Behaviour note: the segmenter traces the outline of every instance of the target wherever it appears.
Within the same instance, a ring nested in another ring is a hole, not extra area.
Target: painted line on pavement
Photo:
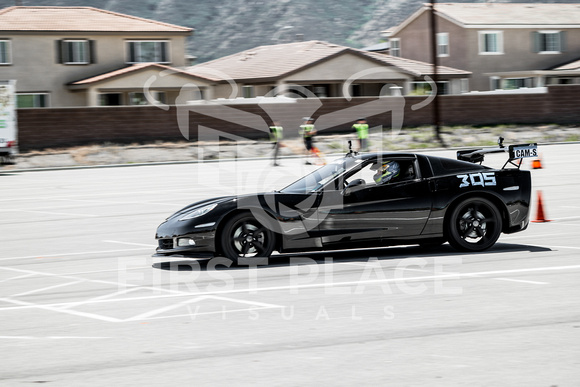
[[[569,249],[580,250],[580,247],[566,246],[543,246],[553,249]]]
[[[113,337],[94,337],[86,336],[88,337],[82,336],[48,336],[44,337],[26,336],[0,336],[0,340],[4,339],[31,340],[42,340],[47,339],[52,340],[75,339],[86,339],[90,340],[97,339],[110,339]]]
[[[79,277],[75,277],[70,275],[55,274],[36,271],[21,269],[4,267],[0,267],[0,270],[5,270],[18,272],[31,274],[39,276],[51,277],[71,279],[73,280],[89,282],[104,284],[119,286],[129,287],[138,286],[136,285],[126,284],[122,284],[118,282],[109,281],[101,280],[88,279]]]
[[[525,280],[506,278],[492,278],[493,280],[497,280],[515,282],[524,283],[540,285],[547,285],[551,283],[545,282],[535,281]]]
[[[28,302],[3,298],[0,298],[0,301],[4,301],[10,303],[22,306],[27,306],[32,307],[36,309],[40,309],[54,312],[63,313],[74,315],[80,317],[84,317],[103,321],[110,322],[122,322],[123,320],[107,316],[70,310],[65,309],[65,310],[53,307],[54,306],[46,305],[36,304]]]
[[[127,245],[138,246],[153,248],[157,247],[157,245],[147,244],[138,243],[128,242],[119,241],[111,240],[103,240],[102,242],[112,243],[119,244]]]
[[[173,318],[184,317],[189,317],[193,319],[198,316],[209,315],[214,315],[219,314],[224,315],[227,313],[252,312],[260,310],[273,309],[282,309],[286,307],[281,306],[279,307],[257,307],[238,309],[231,309],[218,311],[208,312],[200,312],[194,311],[186,314],[182,314],[163,316],[148,317],[146,320],[152,320]],[[128,320],[132,322],[132,319]]]
[[[246,304],[260,309],[271,308],[284,308],[284,306],[252,301],[240,300],[230,298],[215,296],[201,296],[191,299],[185,300],[176,304],[169,305],[140,314],[127,319],[124,321],[134,321],[146,319],[151,319],[160,314],[169,311],[182,307],[186,305],[189,306],[190,304],[209,299],[212,300],[219,300],[239,304]],[[252,310],[252,308],[246,308],[242,309],[236,309],[237,311],[246,310]],[[226,311],[223,310],[218,313],[225,313]]]
[[[54,215],[60,215],[76,217],[97,217],[101,215],[91,214],[81,214],[71,213],[57,212],[45,211],[25,210],[18,210],[18,212],[33,213],[43,214]]]
[[[15,280],[32,277],[36,275],[37,274],[24,274],[26,275],[22,275],[14,277],[13,277],[6,279],[0,281],[0,283],[6,282],[10,281]]]
[[[54,289],[68,286],[84,282],[84,280],[78,280],[80,281],[75,281],[51,286],[37,289],[12,295],[10,296],[12,297],[16,297],[28,295],[36,293]]]
[[[36,255],[32,256],[8,257],[4,258],[0,258],[0,261],[16,260],[21,259],[31,259],[50,258],[69,257],[67,256],[85,255],[100,254],[111,253],[124,252],[145,250],[146,248],[142,247],[143,248],[125,249],[109,250],[93,251],[77,252],[73,253],[51,254]],[[151,248],[147,248],[149,250]]]
[[[580,269],[580,265],[571,265],[569,266],[543,267],[519,269],[488,271],[469,273],[452,273],[436,275],[413,277],[403,277],[348,281],[328,283],[298,284],[266,287],[260,288],[261,287],[238,289],[231,289],[211,291],[193,292],[174,291],[174,294],[166,294],[151,296],[128,297],[122,298],[97,300],[91,301],[90,300],[71,303],[61,303],[40,305],[43,307],[50,308],[55,311],[58,311],[70,304],[77,305],[80,303],[84,305],[102,303],[147,300],[177,297],[232,294],[253,293],[273,291],[305,289],[326,288],[372,284],[394,283],[408,281],[421,281],[443,279],[451,279],[455,280],[467,277],[472,277],[495,276],[501,274],[528,273],[534,273],[544,271],[559,271],[575,269]],[[118,283],[114,284],[121,286],[138,286]],[[11,302],[13,300],[7,299],[1,299],[7,302]],[[27,302],[26,306],[33,306],[35,305]],[[159,291],[164,289],[156,288],[150,288]],[[105,281],[86,280],[96,282],[103,282]],[[143,289],[135,287],[134,290]]]

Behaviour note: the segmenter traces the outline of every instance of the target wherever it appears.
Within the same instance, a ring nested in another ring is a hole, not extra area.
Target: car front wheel
[[[275,246],[275,237],[273,232],[265,227],[252,216],[246,213],[240,213],[228,220],[221,235],[221,245],[223,254],[228,258],[236,262],[241,258],[248,258],[269,257],[273,251]]]
[[[446,226],[446,232],[450,245],[458,250],[465,251],[482,251],[487,249],[494,245],[501,233],[502,227],[502,220],[500,212],[492,202],[484,198],[479,197],[475,197],[464,200],[453,209]]]

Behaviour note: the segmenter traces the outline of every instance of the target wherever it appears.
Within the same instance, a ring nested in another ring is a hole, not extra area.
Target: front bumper
[[[215,246],[215,230],[211,230],[175,236],[157,236],[158,247],[156,249],[156,253],[152,256],[170,256],[193,257],[213,257],[216,251]]]

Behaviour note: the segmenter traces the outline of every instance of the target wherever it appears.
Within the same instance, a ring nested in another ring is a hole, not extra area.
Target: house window
[[[449,34],[447,33],[437,33],[437,55],[440,57],[445,57],[449,56]]]
[[[17,108],[37,108],[48,107],[49,103],[48,93],[17,93],[16,98]]]
[[[0,65],[7,65],[12,63],[11,46],[11,41],[9,40],[0,40]]]
[[[399,57],[401,56],[400,47],[400,39],[398,38],[394,38],[389,40],[390,44],[390,55],[397,57]]]
[[[511,90],[515,89],[533,87],[533,79],[531,78],[509,78],[503,80],[503,89]]]
[[[479,31],[479,53],[484,55],[488,54],[503,54],[503,33],[500,31]]]
[[[147,105],[148,103],[147,99],[144,93],[142,92],[130,92],[129,95],[129,104],[132,105]]]
[[[461,79],[460,80],[460,93],[468,93],[469,91],[469,79],[467,78],[463,78]]]
[[[501,89],[501,78],[496,76],[492,76],[491,78],[490,76],[490,90],[496,90]]]
[[[160,103],[165,104],[167,104],[167,100],[168,101],[166,92],[156,92],[155,95],[156,100]]]
[[[89,63],[89,49],[87,40],[66,40],[62,42],[65,46],[64,54],[65,52],[64,63],[67,64],[85,64]]]
[[[254,87],[250,85],[245,85],[247,86],[242,86],[242,94],[243,98],[254,98],[255,94],[254,93]]]
[[[326,85],[313,85],[312,90],[313,94],[320,98],[327,98],[328,96],[328,86]]]
[[[66,39],[57,41],[57,62],[63,64],[87,64],[95,62],[93,52],[93,41],[84,39]]]
[[[427,82],[411,82],[411,95],[430,95],[432,92],[431,85]],[[444,95],[449,94],[449,83],[445,81],[443,82],[437,82],[437,95]]]
[[[169,63],[168,47],[170,43],[167,41],[128,41],[128,54],[127,63],[142,63],[146,62],[163,63]]]
[[[354,97],[359,97],[364,95],[364,88],[363,84],[352,84],[351,87],[351,96]]]
[[[120,93],[104,93],[99,95],[99,105],[102,106],[119,106],[123,104],[122,101],[122,94]]]
[[[545,54],[546,53],[560,53],[564,51],[565,40],[565,33],[562,31],[538,31],[532,33],[532,38],[533,42],[534,52]]]

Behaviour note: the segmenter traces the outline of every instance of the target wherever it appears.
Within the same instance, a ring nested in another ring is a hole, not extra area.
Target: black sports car
[[[224,256],[235,261],[241,258],[268,257],[275,249],[281,253],[302,251],[410,244],[430,246],[448,242],[456,249],[466,251],[482,251],[494,245],[501,233],[512,233],[524,230],[528,227],[531,191],[531,172],[520,169],[522,158],[537,156],[537,144],[513,145],[505,148],[500,137],[499,148],[457,151],[458,160],[411,153],[382,153],[358,154],[351,152],[344,157],[322,167],[278,191],[249,195],[214,198],[192,204],[171,215],[157,229],[158,246],[155,256],[205,257]],[[494,152],[509,152],[508,160],[501,169],[494,169],[481,165],[485,154]]]

